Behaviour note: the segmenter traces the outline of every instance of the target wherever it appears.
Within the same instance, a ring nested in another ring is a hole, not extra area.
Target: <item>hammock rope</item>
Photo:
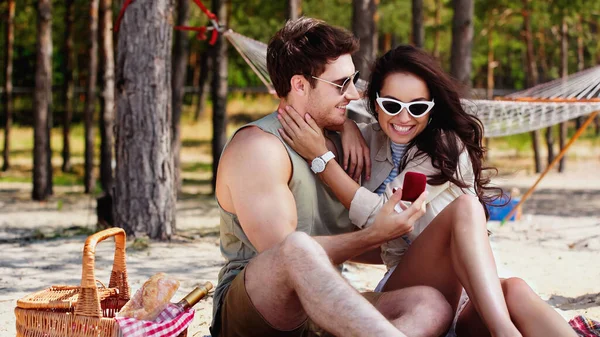
[[[560,78],[507,96],[509,98],[532,97],[538,98],[553,99],[559,98],[574,99],[581,101],[590,100],[596,101],[600,96],[600,66],[596,66],[571,75],[564,79]]]
[[[195,37],[199,40],[207,40],[206,32],[210,30],[211,32],[211,37],[209,41],[209,45],[215,45],[217,41],[218,35],[222,30],[218,23],[218,19],[216,15],[209,10],[202,2],[201,0],[193,0],[194,2],[200,9],[208,18],[210,22],[210,26],[197,27],[183,26],[178,26],[174,27],[174,29],[186,31],[194,31],[197,33]],[[114,33],[119,31],[121,22],[125,14],[126,9],[135,1],[133,0],[125,0],[120,11],[114,26]]]

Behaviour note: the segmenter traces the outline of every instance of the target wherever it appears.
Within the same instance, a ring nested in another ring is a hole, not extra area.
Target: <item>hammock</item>
[[[486,100],[479,100],[471,101],[463,99],[462,101],[467,111],[477,115],[484,125],[484,137],[496,137],[522,133],[540,129],[555,125],[582,116],[587,115],[595,111],[600,110],[600,102],[554,102],[534,101],[528,102],[524,101]]]
[[[482,122],[484,126],[485,137],[496,137],[522,133],[544,128],[564,122],[600,110],[600,65],[572,75],[564,79],[559,79],[518,92],[497,100],[479,100],[461,99],[465,110],[477,116]],[[266,57],[267,45],[232,31],[228,30],[223,34],[258,76],[271,93],[276,94],[269,77],[266,64]],[[365,118],[371,118],[364,101],[360,100],[351,102],[348,106],[349,110]],[[358,91],[365,91],[367,84],[365,80],[359,80],[357,84]]]

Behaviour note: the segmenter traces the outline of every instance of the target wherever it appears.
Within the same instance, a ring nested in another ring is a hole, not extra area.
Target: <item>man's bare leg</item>
[[[297,232],[291,234],[280,244],[260,254],[251,261],[246,268],[245,283],[248,294],[254,305],[261,314],[271,325],[280,330],[290,330],[296,328],[306,320],[307,315],[322,328],[337,336],[405,336],[398,329],[342,278],[332,265],[323,248],[306,234]]]

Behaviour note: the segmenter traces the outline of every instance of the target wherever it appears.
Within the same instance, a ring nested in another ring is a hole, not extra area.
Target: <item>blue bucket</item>
[[[520,200],[520,197],[510,199],[508,202],[510,196],[504,195],[503,197],[493,201],[490,205],[486,205],[489,212],[491,221],[502,221],[509,213],[514,207],[516,207]],[[515,221],[517,216],[519,212],[515,212],[508,221]]]

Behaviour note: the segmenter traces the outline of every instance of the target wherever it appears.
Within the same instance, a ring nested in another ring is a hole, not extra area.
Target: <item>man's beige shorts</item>
[[[246,290],[245,283],[245,269],[238,274],[229,287],[225,295],[222,306],[220,309],[220,323],[221,328],[220,337],[261,337],[265,336],[280,337],[302,337],[325,336],[332,336],[317,326],[309,319],[304,323],[295,329],[290,331],[282,331],[275,328],[265,320],[252,303]],[[362,294],[371,304],[376,305],[383,293],[367,292]]]

